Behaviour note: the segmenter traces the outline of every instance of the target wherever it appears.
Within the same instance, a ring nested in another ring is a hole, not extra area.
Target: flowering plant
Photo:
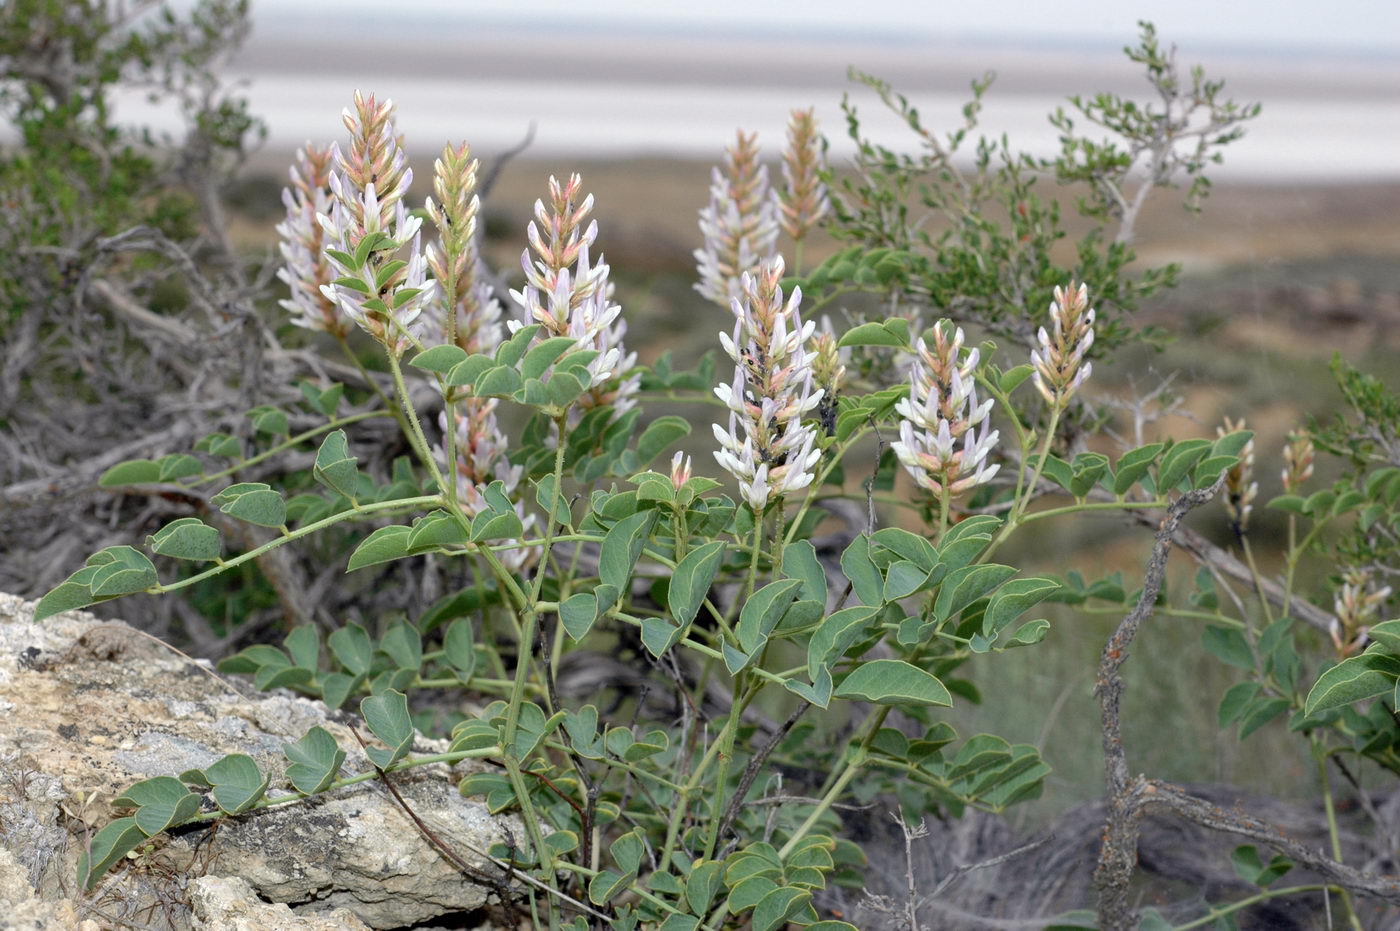
[[[1111,588],[998,563],[1032,524],[1091,511],[1152,516],[1157,541],[1139,594],[1117,593],[1124,616],[1099,665],[1109,793],[1098,880],[1101,927],[1136,926],[1127,895],[1140,816],[1150,801],[1202,821],[1200,802],[1178,787],[1129,776],[1118,727],[1119,670],[1138,627],[1156,610],[1167,557],[1185,515],[1225,488],[1229,522],[1246,556],[1255,485],[1252,434],[1233,423],[1214,436],[1099,452],[1065,426],[1089,422],[1092,360],[1129,338],[1122,318],[1155,280],[1126,282],[1129,253],[1088,236],[1074,270],[1052,265],[1048,234],[1025,238],[1015,258],[973,192],[997,189],[1010,200],[1013,227],[1048,216],[1009,155],[994,185],[985,144],[974,185],[887,85],[872,83],[929,145],[927,163],[961,194],[927,188],[926,201],[967,221],[940,241],[891,221],[896,160],[862,142],[855,179],[837,191],[811,110],[792,114],[782,192],[772,192],[753,137],[740,133],[701,213],[697,273],[733,378],[638,364],[609,266],[595,248],[604,235],[580,176],[550,180],[524,233],[521,287],[502,296],[491,283],[478,231],[477,165],[465,143],[443,149],[422,216],[408,204],[412,176],[388,100],[355,94],[344,147],[303,149],[285,199],[281,278],[293,324],[329,335],[358,367],[359,383],[304,386],[305,408],[322,422],[294,437],[281,410],[254,411],[268,447],[251,456],[216,434],[190,454],[119,463],[102,477],[105,487],[209,489],[208,505],[265,537],[234,553],[212,521],[182,516],[135,546],[106,547],[39,602],[40,617],[137,593],[178,593],[302,541],[355,529],[347,572],[379,571],[414,560],[451,561],[463,584],[411,620],[294,627],[280,647],[259,643],[221,663],[221,669],[359,711],[374,739],[371,773],[344,773],[345,754],[323,730],[287,747],[289,789],[274,790],[255,760],[236,754],[202,770],[140,782],[116,801],[127,813],[99,830],[79,870],[86,888],[150,838],[434,763],[480,762],[459,780],[462,793],[521,820],[526,834],[515,847],[469,852],[550,927],[781,928],[849,929],[832,904],[841,886],[866,883],[866,854],[842,829],[850,800],[889,799],[907,818],[1001,811],[1039,795],[1051,770],[1038,747],[983,733],[961,738],[940,710],[979,697],[964,666],[1046,640],[1050,604],[1108,600]],[[1390,592],[1376,580],[1385,533],[1361,534],[1327,628],[1339,659],[1306,694],[1291,630],[1269,605],[1296,611],[1292,569],[1313,538],[1294,545],[1281,595],[1255,570],[1264,631],[1199,593],[1192,610],[1224,625],[1207,643],[1253,676],[1228,698],[1221,716],[1257,727],[1287,710],[1325,753],[1334,735],[1392,733],[1394,724],[1337,709],[1392,688],[1400,670],[1380,611]],[[1400,464],[1325,497],[1302,498],[1318,441],[1357,452],[1374,430],[1300,433],[1288,446],[1280,508],[1319,522],[1371,505],[1393,507]],[[561,694],[563,664],[620,654],[649,685],[642,694]],[[315,448],[308,489],[290,498],[249,470],[284,453]],[[364,423],[392,419],[411,455],[383,475],[364,468]],[[1374,877],[1301,855],[1280,836],[1230,826],[1319,870],[1338,888],[1363,888]],[[657,461],[692,432],[688,418],[648,415],[648,400],[662,397],[714,413],[711,433]],[[477,712],[436,719],[426,694],[450,688],[491,697]],[[850,243],[802,276],[800,252],[822,222]],[[1120,188],[1121,159],[1056,163],[1061,173]],[[881,314],[845,309],[841,323],[817,311],[861,292],[877,295]],[[445,753],[413,754],[414,723],[448,734]],[[976,235],[986,237],[957,294],[945,266],[977,252]],[[1142,52],[1165,92],[1172,85],[1149,31]],[[350,341],[371,341],[389,377],[368,371]],[[1352,379],[1373,420],[1385,409],[1373,387]],[[1010,288],[969,272],[1003,259]],[[1389,742],[1356,751],[1398,769]],[[689,455],[707,446],[721,470],[707,476]],[[1287,865],[1268,863],[1249,880],[1265,888]],[[1179,139],[1150,138],[1165,162]],[[793,277],[778,244],[785,234],[793,243]],[[910,883],[909,927],[924,906]],[[1221,105],[1212,112],[1232,126],[1244,116]],[[1157,129],[1122,122],[1124,135]],[[1091,112],[1122,110],[1106,97]]]

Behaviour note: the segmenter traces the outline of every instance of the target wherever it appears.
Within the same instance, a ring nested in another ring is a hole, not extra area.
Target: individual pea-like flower
[[[1282,484],[1286,493],[1294,494],[1312,477],[1315,452],[1313,443],[1309,434],[1304,431],[1294,431],[1289,433],[1283,455],[1285,464],[1282,470]]]
[[[1239,454],[1240,462],[1228,471],[1225,477],[1223,503],[1236,535],[1242,536],[1246,533],[1253,502],[1258,494],[1258,484],[1253,478],[1255,457],[1253,439],[1244,445]],[[1244,419],[1236,421],[1226,418],[1223,426],[1217,428],[1217,436],[1222,436],[1245,429]]]
[[[784,153],[783,173],[784,185],[779,195],[780,227],[795,241],[800,242],[815,228],[830,209],[827,187],[821,180],[820,173],[824,168],[820,137],[813,109],[791,111],[787,132],[788,146]]]
[[[736,366],[733,383],[716,386],[715,393],[730,411],[727,430],[717,423],[712,428],[721,447],[715,454],[717,461],[739,481],[741,495],[755,512],[762,513],[769,503],[811,484],[821,452],[815,445],[816,429],[803,423],[804,416],[816,408],[822,397],[822,390],[813,386],[813,364],[817,355],[811,346],[815,323],[802,321],[800,314],[801,290],[795,287],[786,301],[780,284],[784,270],[783,258],[777,255],[752,274],[744,273],[740,282],[742,298],[733,299],[731,306],[736,318],[733,336],[721,332],[721,344]]]
[[[683,452],[678,450],[674,455],[671,462],[670,479],[674,489],[679,492],[690,479],[692,474],[690,457]]]
[[[435,283],[427,277],[427,262],[419,244],[420,218],[410,216],[403,201],[413,177],[395,131],[392,101],[365,97],[356,91],[353,110],[344,110],[342,119],[351,137],[348,148],[333,147],[334,166],[329,181],[333,199],[330,213],[317,216],[327,236],[326,257],[340,277],[321,288],[323,294],[397,358],[420,333],[422,309],[435,298]]]
[[[492,353],[502,340],[501,304],[486,276],[479,249],[477,220],[479,199],[475,192],[479,161],[471,156],[467,143],[455,147],[448,145],[434,165],[434,191],[438,199],[427,198],[426,211],[438,231],[439,241],[426,247],[427,263],[438,285],[436,298],[424,307],[428,342],[452,342],[469,353]],[[453,307],[448,308],[449,290]]]
[[[610,269],[601,256],[596,264],[590,264],[589,248],[597,238],[597,222],[591,220],[584,226],[593,205],[592,194],[579,200],[583,182],[576,173],[564,185],[550,177],[550,206],[537,199],[535,217],[526,230],[531,248],[524,251],[521,259],[526,278],[524,289],[510,293],[524,311],[524,321],[510,321],[512,333],[527,324],[542,324],[545,335],[575,338],[577,348],[595,350],[599,353],[589,365],[590,383],[578,406],[580,410],[609,406],[616,418],[634,406],[641,375],[628,374],[636,367],[636,354],[627,352],[624,343],[626,327],[609,278]]]
[[[999,438],[999,431],[991,430],[988,419],[993,400],[978,401],[974,379],[980,354],[974,347],[960,361],[959,356],[965,333],[944,319],[933,328],[933,347],[920,338],[910,374],[911,394],[897,403],[896,410],[901,417],[900,439],[891,445],[899,461],[920,486],[939,496],[955,496],[993,479],[1001,466],[986,461]]]
[[[1359,652],[1366,646],[1368,630],[1377,620],[1381,608],[1392,593],[1390,586],[1374,588],[1368,569],[1354,568],[1344,573],[1342,584],[1334,599],[1334,618],[1329,628],[1329,633],[1340,656],[1344,657]]]
[[[717,167],[712,170],[709,205],[700,210],[699,224],[704,240],[703,247],[694,251],[700,280],[694,287],[704,296],[724,307],[741,295],[741,279],[745,273],[757,273],[759,264],[772,258],[779,230],[778,209],[770,186],[767,167],[760,164],[756,134],[745,134],[740,130],[734,147],[727,149],[723,170]]]
[[[345,337],[348,327],[335,301],[321,291],[331,280],[331,268],[324,255],[326,233],[316,217],[331,211],[331,194],[329,185],[332,157],[331,147],[317,147],[309,142],[296,152],[296,162],[290,170],[291,186],[283,189],[282,199],[286,209],[286,218],[275,227],[280,239],[279,247],[284,263],[276,276],[289,287],[290,297],[279,301],[280,305],[292,313],[292,323],[299,327],[326,332],[337,337]]]
[[[1035,370],[1033,376],[1036,387],[1052,407],[1063,407],[1091,373],[1092,364],[1084,358],[1093,343],[1095,310],[1088,306],[1087,289],[1082,283],[1076,289],[1072,283],[1066,290],[1056,286],[1049,311],[1052,327],[1051,333],[1042,326],[1038,333],[1039,348],[1031,352],[1031,360]]]

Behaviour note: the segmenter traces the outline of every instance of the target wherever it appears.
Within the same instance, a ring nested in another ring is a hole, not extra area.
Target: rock
[[[75,887],[76,861],[88,838],[115,816],[109,802],[135,781],[206,766],[230,752],[248,753],[272,779],[269,794],[288,794],[282,746],[317,724],[331,733],[348,753],[343,775],[371,769],[348,725],[359,719],[287,693],[261,693],[217,675],[205,661],[191,661],[129,627],[72,611],[35,624],[32,604],[0,594],[0,759],[0,899],[33,911],[0,910],[0,928],[44,928],[51,912],[56,926],[71,929],[90,916],[110,922],[139,913],[145,926],[173,928],[397,928],[484,906],[492,890],[445,861],[378,780],[367,781],[302,801],[155,838],[152,849],[135,851],[85,896]],[[483,804],[460,797],[455,784],[478,764],[423,766],[393,778],[413,811],[466,862],[494,874],[482,855],[493,844],[524,833],[516,821],[489,815]],[[282,904],[314,924],[279,924],[255,907],[259,899]],[[414,752],[443,752],[447,744],[419,738]],[[232,876],[247,883],[248,895],[237,884],[215,880]],[[218,910],[247,907],[235,919]],[[71,920],[52,910],[66,906]]]
[[[368,927],[345,908],[327,914],[298,916],[285,904],[270,904],[259,899],[247,881],[239,878],[204,876],[191,882],[190,891],[193,916],[192,928],[196,931],[368,931]]]

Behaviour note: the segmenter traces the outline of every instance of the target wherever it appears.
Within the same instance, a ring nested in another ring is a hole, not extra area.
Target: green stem
[[[1321,742],[1313,738],[1314,755],[1317,759],[1327,824],[1333,859],[1340,864],[1344,862],[1341,847],[1340,836],[1326,763],[1326,754],[1317,752],[1321,749]],[[1353,901],[1347,889],[1339,889],[1339,895],[1354,931],[1363,931],[1356,914]]]
[[[179,590],[216,575],[223,571],[254,559],[279,546],[355,517],[370,514],[395,510],[405,510],[428,506],[442,506],[443,500],[438,494],[390,501],[354,505],[349,509],[284,534],[254,549],[224,561],[212,568],[179,581],[146,589],[148,593],[156,594]]]
[[[317,436],[343,426],[373,418],[393,416],[392,411],[367,411],[332,420],[325,424],[292,437],[252,457],[241,460],[236,464],[219,472],[198,476],[195,481],[187,483],[178,483],[185,487],[195,487],[230,475],[238,471],[261,462]]]
[[[430,471],[440,490],[445,492],[447,487],[446,483],[424,434],[415,409],[410,400],[406,383],[397,358],[393,352],[385,350],[402,409],[409,423],[408,439],[425,467]]]
[[[1264,901],[1285,896],[1328,890],[1329,886],[1322,884],[1309,884],[1262,891],[1256,894],[1229,904],[1223,907],[1213,909],[1205,915],[1188,923],[1174,926],[1173,931],[1185,931],[1214,923],[1220,919],[1243,909]]]

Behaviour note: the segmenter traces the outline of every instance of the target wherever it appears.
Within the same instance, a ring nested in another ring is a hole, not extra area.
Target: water
[[[916,141],[869,91],[844,80],[847,61],[886,77],[918,107],[927,126],[943,132],[960,125],[968,78],[994,67],[1002,73],[986,100],[982,128],[992,136],[1008,133],[1015,148],[1050,157],[1058,148],[1057,134],[1045,117],[1070,94],[1110,90],[1143,98],[1148,89],[1134,66],[1118,55],[1070,49],[956,48],[918,43],[760,42],[709,37],[528,35],[510,31],[431,38],[365,34],[312,40],[293,28],[255,36],[231,72],[244,80],[253,111],[269,124],[269,152],[279,155],[308,140],[332,141],[345,135],[338,118],[355,88],[394,98],[411,153],[426,157],[448,140],[464,140],[488,157],[519,143],[534,122],[533,154],[620,157],[658,155],[715,159],[739,127],[757,131],[770,153],[780,146],[789,109],[815,105],[838,162],[853,152],[838,103],[845,90],[861,105],[871,139],[907,151]],[[1400,64],[1386,61],[1278,60],[1240,55],[1206,60],[1209,74],[1229,77],[1228,91],[1243,100],[1261,100],[1266,108],[1213,176],[1234,181],[1370,181],[1400,178]],[[120,114],[169,132],[180,131],[179,117],[168,107],[154,107],[137,94],[119,100]]]

